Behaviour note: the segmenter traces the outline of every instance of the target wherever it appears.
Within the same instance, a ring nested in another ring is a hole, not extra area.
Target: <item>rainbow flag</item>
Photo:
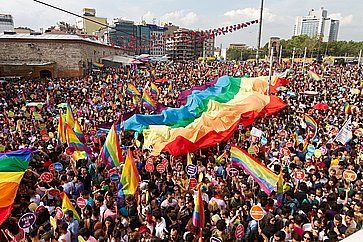
[[[138,188],[140,180],[140,177],[133,157],[132,152],[129,147],[128,151],[124,166],[123,167],[122,173],[121,177],[120,182],[122,185],[123,194],[127,195],[131,195],[135,194]]]
[[[66,118],[65,121],[71,128],[72,129],[74,129],[75,125],[75,120],[73,114],[73,113],[69,104],[67,104]]]
[[[344,113],[346,114],[350,114],[351,112],[351,107],[349,103],[345,103],[344,106]]]
[[[197,195],[195,199],[195,204],[193,213],[192,218],[193,225],[198,228],[203,228],[204,226],[205,220],[204,209],[204,205],[202,197],[202,193],[201,188],[202,190],[202,184],[199,184],[198,187],[198,191]]]
[[[70,200],[66,194],[67,193],[62,192],[61,191],[60,196],[62,200],[62,210],[64,213],[69,210],[73,211],[74,218],[75,218],[79,221],[80,221],[80,217],[72,204]]]
[[[68,124],[65,125],[66,135],[67,145],[75,151],[85,151],[89,154],[91,153],[90,148],[85,145],[81,142],[75,133]]]
[[[307,126],[316,132],[317,130],[318,125],[317,124],[315,120],[311,117],[309,115],[305,114],[304,116],[304,120]]]
[[[313,79],[313,80],[317,81],[321,80],[320,76],[316,73],[310,70],[309,70],[308,74],[309,78]]]
[[[144,107],[150,110],[154,110],[158,107],[157,106],[156,102],[155,102],[147,91],[143,92],[142,98],[142,102]]]
[[[126,91],[127,94],[132,97],[136,95],[140,96],[141,95],[137,88],[133,85],[134,84],[129,83],[127,88]]]
[[[259,161],[241,149],[233,145],[230,150],[232,162],[232,166],[238,167],[242,169],[246,172],[259,184],[261,188],[265,193],[269,195],[275,188],[278,182],[278,176],[269,169]]]
[[[60,110],[59,117],[57,132],[57,136],[58,144],[59,145],[66,143],[65,128],[64,130],[65,121],[61,111]]]
[[[151,94],[155,95],[157,97],[159,96],[160,92],[157,86],[152,81],[150,85],[150,90]]]
[[[122,154],[122,152],[119,140],[119,136],[117,133],[117,128],[115,123],[114,123],[111,128],[109,133],[108,134],[102,149],[101,152],[100,156],[108,169],[112,168],[119,165],[124,162]]]
[[[0,189],[1,193],[0,198],[0,225],[8,218],[11,213],[15,197],[16,197],[18,188],[22,178],[24,174],[28,167],[30,158],[32,153],[30,149],[25,149],[3,153],[0,153]]]
[[[85,143],[86,142],[85,137],[83,133],[82,129],[77,119],[76,118],[75,123],[74,130],[76,135],[82,143]]]

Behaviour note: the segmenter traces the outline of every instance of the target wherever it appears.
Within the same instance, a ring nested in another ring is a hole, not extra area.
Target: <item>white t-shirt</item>
[[[69,232],[68,230],[66,234],[63,234],[59,237],[58,242],[71,242],[71,235],[70,231]]]

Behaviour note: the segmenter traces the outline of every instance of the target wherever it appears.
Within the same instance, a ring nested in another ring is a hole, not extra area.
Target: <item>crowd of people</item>
[[[353,64],[336,65],[315,63],[307,64],[284,62],[274,64],[274,73],[285,73],[290,83],[276,93],[288,106],[276,115],[256,119],[252,126],[236,130],[232,137],[217,146],[201,149],[192,154],[192,160],[198,169],[196,177],[202,177],[205,224],[201,231],[194,226],[192,220],[196,194],[195,188],[189,188],[189,178],[185,171],[187,156],[172,157],[168,154],[163,154],[155,160],[155,164],[165,158],[170,162],[165,172],[146,172],[145,167],[150,152],[138,145],[133,132],[126,132],[121,145],[131,147],[141,179],[137,193],[123,197],[118,196],[118,185],[110,179],[108,169],[102,164],[96,164],[105,137],[97,132],[100,126],[117,121],[120,115],[131,112],[151,113],[125,94],[128,83],[133,83],[141,91],[147,83],[163,78],[169,81],[159,83],[160,94],[157,100],[159,104],[170,107],[178,107],[178,96],[185,90],[214,81],[221,76],[260,76],[269,74],[269,64],[264,62],[257,64],[253,62],[234,63],[228,62],[190,62],[184,63],[155,64],[136,68],[125,67],[104,69],[79,79],[33,79],[25,78],[15,82],[3,82],[0,86],[0,152],[29,148],[33,150],[31,161],[19,187],[11,215],[1,226],[0,241],[17,241],[24,237],[28,241],[51,241],[70,242],[79,241],[79,237],[88,242],[99,241],[111,242],[132,241],[209,241],[212,237],[221,241],[332,241],[339,241],[360,230],[363,222],[362,205],[362,157],[363,137],[357,132],[362,126],[362,68]],[[231,161],[227,153],[232,144],[246,150],[254,146],[252,155],[278,175],[281,168],[284,182],[282,199],[275,190],[269,195],[263,192],[250,176],[241,169],[237,177],[230,174]],[[92,149],[92,158],[77,161],[74,166],[65,152],[65,146],[60,146],[57,141],[57,130],[59,110],[64,103],[70,104],[86,136],[87,146]],[[308,142],[317,149],[324,148],[326,152],[307,156],[303,143],[298,144],[295,137],[300,135],[305,141],[309,133],[303,117],[307,113],[317,121],[318,128],[316,137]],[[61,207],[62,199],[47,192],[52,188],[68,194],[80,218],[72,210],[65,211],[63,219],[58,219],[56,228],[51,228],[50,217],[55,217],[56,207]],[[350,115],[352,123],[353,137],[345,145],[334,140],[335,136]],[[64,168],[61,172],[53,171],[54,179],[48,184],[39,179],[40,174],[47,172],[50,164],[61,162]],[[35,224],[25,230],[18,227],[18,220],[24,213],[37,211]],[[256,203],[266,211],[263,219],[258,222],[250,217],[250,207]],[[268,142],[264,143],[250,136],[252,127],[262,130]],[[354,182],[343,178],[342,172],[347,169],[355,171],[358,177]],[[295,170],[303,170],[306,176],[301,182],[294,178]],[[78,208],[75,201],[82,196],[86,201],[86,208]],[[314,80],[307,75],[308,70],[312,70],[320,76],[322,80]],[[242,238],[236,238],[236,227],[241,224],[243,228]],[[349,103],[352,111],[348,115],[343,111],[345,103]],[[325,109],[314,109],[315,104],[327,104]],[[287,156],[281,150],[287,147],[289,151]],[[223,153],[227,155],[217,160]]]

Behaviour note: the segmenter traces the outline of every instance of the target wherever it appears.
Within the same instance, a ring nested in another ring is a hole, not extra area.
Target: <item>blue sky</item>
[[[155,18],[157,23],[166,22],[171,22],[177,25],[194,29],[207,29],[225,26],[251,20],[257,19],[259,15],[260,0],[134,0],[43,0],[46,2],[80,14],[84,7],[95,7],[98,16],[107,17],[109,21],[117,17],[141,22],[142,18],[150,22]],[[307,15],[309,9],[323,7],[328,10],[328,15],[341,20],[338,40],[363,40],[363,20],[360,16],[363,9],[363,0],[265,0],[265,6],[262,44],[266,43],[271,35],[283,38],[291,37],[296,16]],[[41,5],[31,0],[0,0],[0,13],[9,13],[14,16],[15,26],[30,27],[36,30],[49,27],[59,21],[76,22],[74,17]],[[251,46],[256,46],[258,25],[254,25],[248,28],[217,38],[217,46],[221,43],[226,47],[230,43],[245,43]]]

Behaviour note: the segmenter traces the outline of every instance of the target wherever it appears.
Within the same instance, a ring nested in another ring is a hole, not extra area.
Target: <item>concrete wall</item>
[[[91,43],[86,41],[60,40],[42,40],[20,39],[0,39],[0,62],[9,62],[14,61],[23,63],[32,62],[55,62],[55,69],[52,73],[53,77],[81,77],[86,69],[89,68],[91,63],[95,61],[100,63],[100,58],[112,55],[121,55],[122,51],[113,47]]]

